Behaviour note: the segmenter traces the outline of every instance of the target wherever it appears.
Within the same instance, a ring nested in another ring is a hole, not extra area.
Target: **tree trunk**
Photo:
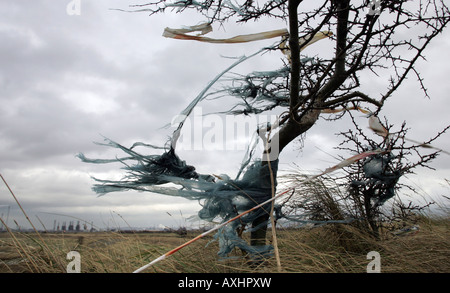
[[[336,59],[334,76],[320,89],[315,93],[310,93],[310,98],[314,99],[311,107],[299,116],[298,109],[303,102],[299,94],[300,74],[300,52],[298,22],[298,14],[297,10],[301,0],[288,0],[289,27],[290,32],[289,41],[289,46],[291,54],[290,86],[289,91],[290,97],[289,118],[280,131],[274,134],[270,144],[278,144],[276,149],[277,154],[272,154],[271,159],[278,158],[279,153],[291,142],[311,128],[317,121],[321,112],[320,108],[328,97],[337,89],[341,86],[348,76],[349,73],[345,71],[346,46],[348,27],[349,5],[349,0],[334,0],[336,7],[338,21],[336,43],[337,46],[335,58]],[[251,233],[251,245],[265,245],[266,241],[267,223],[259,229]],[[268,220],[270,215],[267,213],[253,221],[252,228],[254,228]],[[263,160],[263,164],[267,164],[267,160]],[[271,198],[272,194],[268,194],[267,198]]]

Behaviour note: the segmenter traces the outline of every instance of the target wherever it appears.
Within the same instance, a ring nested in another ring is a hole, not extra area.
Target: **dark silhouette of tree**
[[[450,20],[450,11],[443,0],[414,1],[398,0],[389,1],[385,0],[358,1],[344,0],[303,1],[299,0],[254,1],[212,0],[200,1],[184,0],[160,1],[131,6],[132,11],[148,13],[152,15],[173,11],[180,13],[195,11],[204,17],[206,23],[224,26],[253,21],[262,22],[273,18],[285,20],[289,33],[276,49],[288,51],[290,57],[284,68],[275,70],[271,74],[249,75],[242,77],[243,86],[229,90],[228,94],[239,98],[243,103],[235,105],[232,114],[256,115],[271,110],[280,109],[281,115],[277,129],[268,127],[268,146],[266,153],[277,144],[278,153],[293,141],[312,128],[322,113],[335,113],[332,119],[339,119],[349,109],[370,109],[371,115],[377,116],[388,99],[393,98],[395,92],[410,75],[415,76],[425,96],[429,96],[423,80],[415,65],[424,59],[424,52],[427,47],[444,29]],[[315,57],[305,61],[300,54],[301,49],[321,31],[332,32],[328,36],[334,44],[334,52],[329,59]],[[251,233],[251,245],[263,245],[265,242],[268,214],[266,213],[252,222],[254,227],[263,225],[261,229]],[[385,88],[379,93],[368,92],[366,83],[360,77],[368,74],[385,78]],[[251,104],[252,99],[263,95],[265,103]],[[278,160],[277,155],[269,161]],[[267,165],[268,160],[263,160],[262,164]],[[272,195],[268,191],[267,198]]]
[[[403,176],[414,173],[418,167],[433,169],[429,163],[436,158],[442,150],[434,150],[424,153],[424,148],[431,149],[431,144],[450,128],[450,126],[439,132],[433,137],[422,143],[412,144],[408,141],[406,123],[403,123],[398,131],[393,131],[393,126],[385,122],[388,135],[384,137],[371,138],[355,121],[352,116],[354,128],[340,134],[344,139],[338,149],[362,152],[369,148],[388,150],[388,152],[369,157],[344,168],[344,176],[340,178],[336,177],[335,180],[343,182],[347,190],[343,199],[349,205],[347,209],[354,219],[361,219],[354,224],[361,229],[368,232],[377,238],[380,238],[381,218],[387,218],[380,209],[384,203],[395,196],[397,190],[404,188],[416,193],[415,188],[410,185],[398,182]],[[420,207],[414,206],[418,212]]]

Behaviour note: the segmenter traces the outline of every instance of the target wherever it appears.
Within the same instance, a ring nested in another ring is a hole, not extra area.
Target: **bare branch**
[[[290,32],[289,41],[289,45],[291,52],[291,58],[290,89],[290,114],[295,120],[295,111],[293,111],[294,107],[298,104],[299,96],[299,90],[300,68],[301,64],[300,59],[300,47],[299,40],[298,19],[297,10],[301,0],[288,0],[289,24],[289,28]]]
[[[363,101],[368,102],[375,105],[379,107],[382,106],[380,102],[371,98],[367,95],[361,92],[357,91],[351,93],[335,99],[326,102],[321,105],[325,108],[333,107],[346,102],[352,101],[356,102],[357,101]],[[360,100],[356,99],[353,99],[357,97],[361,99]]]

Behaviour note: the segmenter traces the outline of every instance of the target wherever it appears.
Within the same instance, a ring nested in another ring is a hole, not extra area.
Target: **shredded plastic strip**
[[[382,125],[378,117],[370,113],[369,122],[369,128],[377,134],[381,136],[386,139],[388,139],[390,135],[390,134],[386,128]],[[424,143],[404,137],[403,138],[404,140],[412,142],[418,144],[418,146],[425,148],[430,148],[435,149],[444,153],[450,155],[450,152],[444,150],[440,148],[438,148],[429,144]]]
[[[234,37],[223,39],[217,39],[205,37],[198,35],[189,35],[185,33],[188,32],[199,31],[198,27],[188,27],[191,29],[179,29],[165,28],[163,35],[164,37],[182,40],[193,40],[202,42],[213,43],[221,43],[226,44],[243,43],[256,41],[274,38],[287,35],[288,31],[284,29],[275,30],[252,34],[234,36]],[[204,33],[205,28],[200,26],[200,30]]]
[[[285,194],[291,190],[287,190],[274,197],[273,197],[266,201],[244,212],[213,228],[201,234],[194,238],[159,257],[146,265],[134,271],[133,273],[139,273],[151,266],[162,260],[175,253],[181,249],[191,244],[207,235],[208,235],[224,227],[228,224],[238,219],[255,210],[264,206]]]
[[[330,31],[319,31],[321,32],[317,32],[311,39],[311,34],[306,35],[305,37],[299,38],[300,50],[301,51],[302,51],[307,47],[312,44],[318,41],[332,36],[334,34]],[[283,43],[280,43],[279,47],[286,56],[290,63],[291,61],[291,52],[288,45],[288,37],[284,35],[282,42]]]
[[[162,255],[151,262],[141,267],[132,273],[139,273],[160,261],[161,261],[185,247],[204,237],[205,236],[210,234],[215,231],[219,230],[223,228],[227,225],[239,219],[253,211],[258,209],[272,202],[286,194],[294,188],[291,188],[281,193],[245,211],[215,227],[201,234],[179,246]],[[353,163],[359,160],[375,154],[378,154],[382,151],[369,151],[357,155],[347,159],[336,165],[334,167],[328,168],[323,172],[319,174],[315,175],[303,180],[303,183],[313,180],[328,173],[333,172],[338,169]]]
[[[177,128],[174,132],[172,136],[171,146],[174,150],[176,147],[176,143],[179,137],[184,123],[187,118],[198,103],[205,99],[206,94],[211,87],[224,75],[232,69],[243,62],[271,48],[272,47],[266,47],[248,56],[242,56],[230,66],[220,73],[210,82],[208,84],[199,94],[180,114],[181,120],[176,122],[179,123]]]
[[[231,44],[251,42],[279,37],[283,37],[282,43],[278,46],[288,57],[290,60],[290,51],[287,44],[289,33],[287,29],[281,29],[262,32],[258,33],[234,36],[230,38],[220,39],[211,38],[202,36],[213,30],[210,23],[204,23],[199,25],[183,27],[179,29],[169,28],[168,27],[164,29],[163,36],[167,38],[171,38],[181,40],[193,40],[202,42],[213,43]],[[322,31],[315,34],[314,36],[308,35],[300,39],[299,42],[302,50],[308,46],[320,40],[331,36],[333,33],[329,31]],[[196,35],[188,35],[193,32],[201,32]]]
[[[332,167],[328,168],[323,172],[317,176],[321,176],[339,169],[343,168],[352,164],[360,160],[369,156],[380,154],[384,154],[388,153],[388,151],[380,150],[372,150],[374,151],[369,151],[362,153],[356,155],[342,161],[338,164]]]

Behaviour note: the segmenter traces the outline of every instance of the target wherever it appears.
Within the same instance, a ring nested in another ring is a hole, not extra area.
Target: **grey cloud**
[[[170,207],[178,210],[181,201],[186,208],[183,213],[195,213],[198,203],[187,204],[178,199],[133,192],[120,193],[98,198],[90,189],[93,182],[89,176],[93,175],[105,178],[122,175],[118,165],[97,166],[80,162],[74,155],[81,151],[92,157],[109,157],[123,154],[92,143],[102,140],[101,134],[129,147],[136,140],[163,146],[173,129],[159,129],[189,104],[208,82],[234,61],[220,56],[235,56],[248,55],[264,44],[260,42],[243,46],[215,45],[165,39],[160,36],[165,26],[195,25],[192,20],[175,17],[149,17],[145,14],[112,11],[108,8],[124,8],[123,1],[82,1],[81,16],[67,16],[65,8],[70,1],[41,1],[15,0],[0,4],[0,39],[0,171],[6,178],[31,214],[60,211],[84,218],[102,220],[95,212],[96,207],[108,216],[107,210],[120,210],[128,221],[135,223],[158,223],[169,220],[162,215]],[[382,113],[397,125],[405,120],[412,126],[411,138],[419,140],[427,138],[436,130],[448,124],[447,117],[448,102],[445,96],[448,86],[446,80],[448,65],[438,54],[450,45],[444,42],[446,34],[437,47],[428,53],[429,64],[423,63],[421,70],[430,78],[427,83],[434,96],[431,101],[417,97],[417,87],[406,85],[386,106]],[[338,162],[325,153],[338,154],[333,148],[339,140],[334,133],[346,130],[352,125],[345,119],[336,123],[321,121],[307,133],[304,147],[300,152],[298,144],[283,152],[281,166],[288,170],[295,163],[311,173]],[[200,173],[236,173],[245,151],[235,152],[191,151],[181,153],[181,158],[194,165]],[[252,59],[238,67],[236,71],[246,73],[256,70],[274,69],[282,65],[278,52],[271,52],[263,56]],[[281,25],[256,24],[213,33],[226,36],[277,28]],[[214,100],[201,103],[204,113],[219,111],[231,102],[226,100]],[[0,204],[14,204],[7,190],[0,183]],[[447,171],[450,165],[449,158],[442,155],[434,166]],[[436,143],[443,148],[449,145],[449,135],[445,135]],[[320,53],[328,47],[324,45],[304,52],[312,55]],[[377,94],[381,83],[367,89]],[[148,216],[143,209],[135,209],[134,204],[148,207]],[[53,218],[40,215],[51,227]],[[426,117],[416,118],[426,112]]]

